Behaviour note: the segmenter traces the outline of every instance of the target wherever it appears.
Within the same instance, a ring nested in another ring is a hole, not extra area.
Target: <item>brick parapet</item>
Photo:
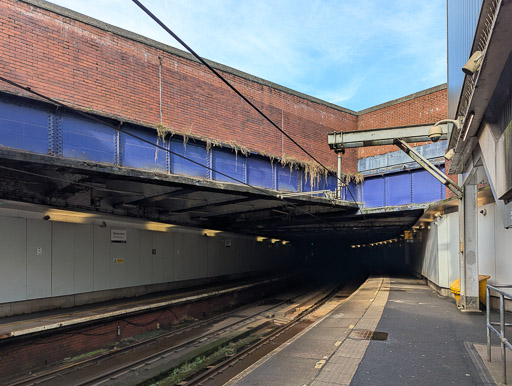
[[[277,157],[286,156],[309,162],[306,155],[252,109],[188,53],[41,0],[5,0],[0,3],[0,33],[4,38],[0,50],[0,71],[2,75],[58,100],[82,109],[103,115],[152,127],[162,123],[175,132],[242,145],[254,151]],[[446,86],[443,85],[364,110],[358,113],[332,104],[214,62],[209,62],[258,107],[317,159],[333,169],[336,164],[336,155],[327,147],[326,134],[331,132],[429,123],[447,117]],[[343,159],[343,169],[347,172],[356,172],[357,159],[396,150],[391,146],[347,151]],[[25,94],[5,84],[0,84],[0,90]],[[160,80],[162,85],[162,106],[160,106]]]

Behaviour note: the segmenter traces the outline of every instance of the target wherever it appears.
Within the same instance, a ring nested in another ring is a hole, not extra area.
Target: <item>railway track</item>
[[[218,375],[223,374],[236,364],[245,360],[252,354],[266,345],[272,342],[303,321],[303,319],[312,313],[333,297],[336,293],[335,289],[310,307],[303,311],[287,323],[278,328],[269,335],[232,356],[196,376],[182,384],[189,386],[202,385],[210,383],[214,383]],[[242,367],[246,368],[255,361],[253,357],[251,361],[252,362]]]
[[[124,377],[129,377],[133,374],[160,362],[167,362],[172,358],[203,344],[214,341],[227,333],[251,324],[258,320],[272,320],[275,311],[287,307],[302,307],[300,300],[315,299],[312,306],[303,311],[290,322],[280,327],[266,338],[256,344],[259,346],[281,334],[317,308],[333,295],[335,287],[305,293],[295,294],[266,307],[259,302],[205,320],[199,321],[161,335],[112,351],[84,360],[63,366],[50,371],[35,373],[25,378],[17,380],[9,385],[60,385],[64,384],[85,385],[99,385],[113,383]],[[256,309],[247,316],[239,317],[242,312]],[[188,337],[175,344],[177,337],[186,335]],[[212,330],[211,325],[222,324],[222,321],[228,321],[219,327]],[[211,370],[207,376],[211,378],[215,371]],[[246,350],[254,349],[256,345]]]

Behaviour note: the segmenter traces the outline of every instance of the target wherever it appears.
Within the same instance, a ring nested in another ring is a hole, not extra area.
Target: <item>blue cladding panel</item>
[[[166,160],[167,154],[165,150],[155,148],[153,145],[143,142],[124,133],[120,133],[120,164],[124,166],[148,170],[167,171]],[[157,136],[155,132],[127,127],[124,127],[124,130],[155,144],[157,143]],[[163,144],[162,140],[159,140],[158,144],[167,148],[167,144]],[[155,160],[155,155],[157,156]]]
[[[195,163],[180,157],[174,154],[171,154],[171,173],[207,178],[209,170],[204,166],[208,165],[207,160],[208,154],[204,144],[197,144],[189,142],[185,145],[182,140],[174,139],[170,142],[171,151],[199,163]]]
[[[247,157],[247,162],[248,184],[262,187],[267,188],[273,188],[272,170],[272,166],[269,159],[257,157]]]
[[[412,188],[411,181],[411,173],[398,173],[396,174],[392,174],[385,177],[386,185],[386,205],[390,206],[394,206],[410,204],[412,201],[411,193]]]
[[[239,154],[237,158],[232,150],[225,150],[216,148],[212,148],[212,159],[213,163],[212,168],[217,171],[221,172],[240,181],[244,181],[244,169],[246,166],[246,157]],[[214,171],[213,174],[213,179],[215,180],[229,182],[235,182],[235,181]]]
[[[111,127],[69,116],[62,116],[62,136],[63,156],[65,157],[92,161],[113,163],[115,159],[115,148],[114,144],[115,132]]]
[[[361,184],[357,185],[352,182],[350,182],[348,186],[344,188],[345,194],[345,199],[349,201],[353,201],[360,202],[362,201],[361,194]]]
[[[4,102],[0,102],[0,145],[44,154],[48,153],[48,129],[49,113],[33,108],[26,107]]]
[[[422,203],[440,200],[444,198],[444,186],[436,179],[425,170],[420,170],[412,172],[413,194],[413,203]]]
[[[311,179],[309,174],[307,175],[307,179],[305,173],[303,173],[303,186],[302,191],[306,192],[310,191],[314,191],[327,189],[326,186],[327,186],[325,178],[323,174],[321,175],[323,176],[314,179],[313,182],[313,186],[311,186]]]
[[[292,168],[291,172],[289,166],[280,167],[282,166],[277,166],[277,190],[296,192],[298,191],[299,180],[299,176],[300,170]]]
[[[336,191],[337,187],[337,177],[335,177],[331,175],[330,174],[327,178],[326,190],[327,189],[332,191]]]
[[[380,207],[385,206],[384,182],[384,178],[380,177],[376,178],[369,178],[364,181],[363,186],[363,200],[366,207]]]

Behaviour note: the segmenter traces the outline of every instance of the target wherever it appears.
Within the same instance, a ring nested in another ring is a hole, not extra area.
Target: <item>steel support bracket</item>
[[[399,149],[403,151],[439,181],[444,185],[450,189],[457,197],[462,198],[463,196],[463,189],[459,185],[454,182],[434,165],[413,148],[409,145],[402,139],[398,138],[394,138],[394,143]]]

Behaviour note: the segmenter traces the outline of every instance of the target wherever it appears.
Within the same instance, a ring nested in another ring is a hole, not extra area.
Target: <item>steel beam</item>
[[[448,188],[459,197],[463,196],[463,191],[461,187],[455,183],[436,167],[420,154],[416,151],[410,146],[402,139],[395,139],[395,145],[403,151],[439,181]]]
[[[427,125],[409,126],[378,129],[343,132],[344,131],[328,133],[328,143],[330,148],[336,151],[341,151],[346,148],[353,148],[370,146],[393,145],[396,138],[400,138],[405,142],[426,142],[430,141],[427,135],[433,124]],[[447,140],[448,124],[440,124],[443,134],[440,139]]]
[[[464,193],[463,197],[459,197],[459,253],[460,275],[460,310],[467,312],[479,312],[479,290],[478,267],[478,226],[477,222],[478,218],[478,209],[477,198],[478,186],[475,184],[466,184],[464,187]],[[462,181],[462,176],[459,174],[459,181]]]

